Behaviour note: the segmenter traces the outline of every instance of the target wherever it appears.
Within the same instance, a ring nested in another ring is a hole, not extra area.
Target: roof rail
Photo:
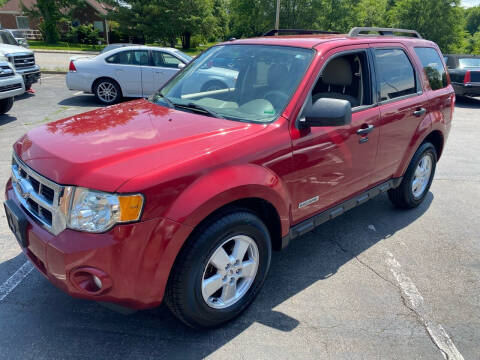
[[[372,32],[377,33],[382,36],[395,36],[395,33],[409,34],[407,35],[398,35],[401,36],[406,36],[410,35],[413,37],[419,38],[421,39],[422,37],[417,31],[413,30],[393,28],[366,27],[355,27],[350,30],[349,35],[350,37],[365,36],[372,35],[367,33]]]
[[[263,34],[263,36],[275,36],[283,34],[290,35],[296,35],[317,34],[341,34],[338,32],[328,31],[318,30],[296,29],[273,29]]]

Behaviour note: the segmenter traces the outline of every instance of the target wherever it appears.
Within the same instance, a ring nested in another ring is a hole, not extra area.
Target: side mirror
[[[186,65],[183,63],[179,63],[178,66],[179,69],[183,69]]]
[[[319,98],[306,112],[305,118],[300,121],[301,127],[312,127],[335,126],[339,126],[350,125],[352,117],[351,105],[349,101],[340,99],[328,98]]]

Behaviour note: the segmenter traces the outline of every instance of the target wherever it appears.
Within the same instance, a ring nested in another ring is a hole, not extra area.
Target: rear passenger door
[[[381,44],[372,46],[372,53],[375,65],[377,89],[377,95],[381,118],[380,125],[380,139],[376,164],[376,178],[387,179],[394,176],[400,168],[401,164],[411,145],[415,141],[414,136],[418,127],[422,124],[427,115],[429,107],[428,98],[423,92],[419,75],[415,69],[411,56],[403,45],[390,43],[385,45]]]
[[[142,66],[148,65],[148,51],[144,50],[124,50],[116,53],[106,59],[107,67],[105,75],[110,76],[116,80],[120,85],[124,96],[129,97],[142,97]]]
[[[151,50],[151,60],[148,66],[142,68],[142,76],[143,96],[147,96],[151,95],[161,88],[165,83],[179,71],[179,64],[183,62],[174,56],[166,52],[163,51]]]

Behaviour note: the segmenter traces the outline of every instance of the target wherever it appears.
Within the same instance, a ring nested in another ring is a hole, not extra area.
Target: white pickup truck
[[[7,113],[11,109],[13,105],[15,96],[22,95],[25,91],[25,87],[24,82],[21,75],[17,74],[13,66],[7,59],[5,56],[0,55],[0,115]]]
[[[25,91],[31,88],[32,84],[38,82],[41,75],[39,66],[35,62],[34,52],[30,50],[18,45],[15,39],[9,31],[5,30],[0,30],[0,56],[5,56],[15,69],[15,72],[23,77]]]

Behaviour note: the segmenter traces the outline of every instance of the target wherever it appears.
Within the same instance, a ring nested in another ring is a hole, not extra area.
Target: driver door
[[[375,103],[373,94],[374,82],[372,75],[372,65],[367,45],[337,48],[326,55],[322,72],[309,95],[309,99],[317,99],[321,97],[337,98],[352,101],[352,120],[350,125],[337,127],[314,127],[298,131],[299,137],[292,139],[294,168],[293,176],[290,180],[293,203],[292,215],[294,223],[300,222],[365,190],[375,182],[374,174],[379,135],[380,112]]]

